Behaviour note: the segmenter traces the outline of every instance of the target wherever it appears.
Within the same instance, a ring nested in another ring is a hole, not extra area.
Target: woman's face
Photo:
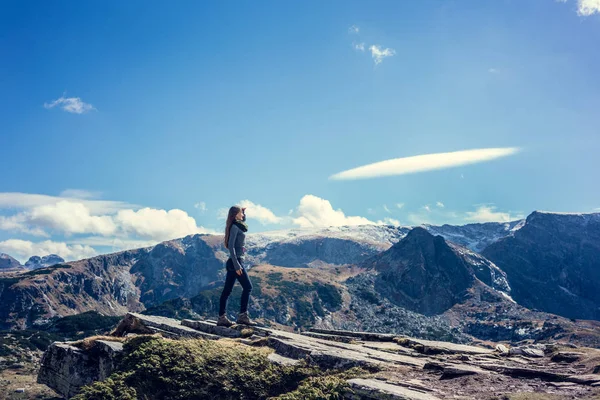
[[[240,210],[236,215],[236,220],[242,220],[243,218],[244,213],[243,210]]]

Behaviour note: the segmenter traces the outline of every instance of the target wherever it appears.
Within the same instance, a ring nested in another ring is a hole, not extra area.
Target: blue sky
[[[386,1],[273,2],[3,2],[0,9],[0,115],[1,119],[0,250],[21,258],[52,251],[71,259],[163,240],[189,233],[223,230],[222,209],[241,201],[248,206],[252,231],[327,224],[398,223],[403,225],[502,221],[521,217],[537,209],[568,212],[592,212],[600,208],[600,185],[595,184],[599,168],[600,127],[600,0],[427,1],[412,2]],[[373,176],[362,179],[329,179],[337,173],[386,160],[477,149],[509,149],[519,149],[492,160],[407,174],[397,170],[390,176]]]

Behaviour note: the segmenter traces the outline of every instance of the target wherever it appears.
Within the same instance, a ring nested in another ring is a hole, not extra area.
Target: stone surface
[[[495,350],[501,354],[502,355],[507,355],[509,354],[509,350],[505,345],[501,344],[497,344],[495,348]]]
[[[85,351],[66,343],[53,343],[44,354],[36,382],[45,384],[63,396],[68,398],[74,395],[83,386],[99,380],[103,380],[111,374],[119,358],[123,348],[121,343],[102,341],[96,341],[94,345],[90,351]]]
[[[241,331],[233,329],[222,326],[218,326],[215,324],[210,323],[206,321],[185,319],[181,321],[181,325],[210,334],[225,337],[229,337],[234,338],[241,337]]]
[[[437,400],[438,398],[428,393],[424,393],[409,389],[400,386],[394,385],[373,379],[364,379],[358,378],[354,379],[348,380],[350,387],[354,393],[347,393],[345,398],[349,399],[398,400]]]
[[[302,361],[300,360],[284,357],[276,353],[272,353],[268,355],[268,359],[273,363],[281,365],[288,366],[298,365]]]
[[[350,337],[355,338],[366,341],[391,341],[395,338],[402,336],[403,335],[389,334],[383,333],[361,332],[356,332],[344,330],[321,329],[319,328],[310,328],[308,332],[311,332],[329,335],[335,336]]]
[[[493,354],[494,350],[487,349],[480,347],[457,344],[447,342],[433,341],[420,339],[406,338],[399,338],[394,341],[400,345],[412,348],[421,353],[428,354],[481,354],[479,355],[488,354]]]
[[[583,355],[582,353],[574,352],[562,352],[562,351],[554,354],[550,359],[554,362],[564,362],[571,363],[577,361],[581,359]]]

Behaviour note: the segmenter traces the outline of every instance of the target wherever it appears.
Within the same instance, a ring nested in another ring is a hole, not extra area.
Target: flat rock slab
[[[481,355],[492,354],[496,351],[480,347],[437,341],[433,341],[421,339],[405,338],[398,338],[394,341],[400,345],[412,348],[424,354],[460,354]]]
[[[600,383],[600,374],[588,374],[586,375],[572,375],[565,379],[566,381],[571,382],[588,385],[596,384]]]
[[[401,335],[380,333],[364,332],[357,332],[342,330],[335,330],[315,328],[310,328],[309,331],[311,332],[329,335],[336,336],[343,336],[357,338],[366,341],[391,341],[395,338],[399,337]]]
[[[126,315],[125,319],[131,319],[131,324],[138,324],[140,323],[146,327],[159,329],[181,337],[203,338],[216,340],[220,338],[221,336],[216,335],[204,332],[182,325],[181,326],[181,321],[165,317],[155,316],[151,316],[130,312]]]
[[[413,357],[417,357],[421,358],[426,356],[413,350],[399,345],[393,342],[366,342],[361,344],[363,347],[368,348],[384,351],[401,354]]]
[[[337,342],[333,342],[321,339],[313,338],[298,334],[288,332],[274,331],[268,338],[268,342],[269,346],[274,348],[279,354],[293,358],[298,358],[308,356],[314,359],[319,359],[325,364],[336,359],[338,364],[345,361],[349,364],[355,362],[359,365],[363,363],[374,365],[388,364],[393,365],[402,365],[421,368],[425,365],[426,360],[365,347],[359,344],[353,344]]]
[[[464,364],[450,364],[445,366],[442,370],[442,375],[440,379],[450,379],[462,376],[469,375],[474,375],[483,374],[487,375],[491,373],[490,372],[478,367]]]
[[[285,357],[284,357],[276,353],[272,353],[268,355],[268,360],[271,362],[275,364],[286,366],[293,366],[298,364],[302,361]]]
[[[373,379],[366,379],[356,378],[347,381],[353,393],[349,392],[345,394],[345,399],[392,400],[439,400],[438,398],[429,393],[425,393]]]
[[[580,360],[584,355],[583,353],[575,352],[561,352],[563,351],[555,353],[551,358],[551,361],[556,362],[562,362],[571,363]]]
[[[538,378],[545,381],[558,382],[563,382],[568,381],[569,375],[549,371],[531,368],[510,366],[497,364],[482,363],[477,365],[483,369],[492,371],[518,378],[534,379]]]
[[[346,343],[350,343],[357,340],[357,338],[352,337],[348,336],[334,335],[318,333],[308,331],[310,332],[303,332],[301,333],[302,335],[325,340],[340,342]]]
[[[211,334],[224,337],[235,338],[241,337],[241,333],[240,330],[233,329],[226,327],[217,325],[206,321],[198,320],[193,320],[185,319],[181,321],[181,325],[200,331]]]

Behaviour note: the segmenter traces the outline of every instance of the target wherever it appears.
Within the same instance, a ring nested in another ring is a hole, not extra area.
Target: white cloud
[[[489,148],[443,153],[429,154],[388,160],[371,164],[348,170],[332,175],[329,179],[336,180],[349,180],[408,174],[448,168],[487,161],[517,153],[519,148]]]
[[[114,218],[116,223],[123,232],[127,234],[132,234],[146,238],[157,240],[168,240],[198,233],[212,233],[212,231],[196,225],[195,219],[191,217],[184,211],[177,209],[173,209],[168,211],[161,209],[144,208],[136,211],[132,210],[120,210]]]
[[[440,208],[444,208],[445,206],[442,202],[438,201],[436,204],[437,207]]]
[[[390,209],[387,207],[388,206],[384,204],[383,206],[384,210],[388,213],[391,213]]]
[[[56,254],[62,257],[67,261],[88,258],[97,255],[96,251],[91,246],[76,244],[70,245],[66,243],[47,240],[42,242],[34,242],[17,239],[8,239],[10,240],[0,241],[0,252],[4,252],[11,255],[23,263],[30,257],[36,255],[41,255]]]
[[[490,73],[499,73],[499,70],[495,68],[489,68],[488,71]]]
[[[402,209],[403,208],[405,204],[403,203],[396,203],[396,207],[399,209]]]
[[[375,224],[366,218],[358,216],[346,216],[341,209],[335,210],[329,201],[313,195],[305,195],[301,200],[299,205],[296,210],[297,217],[293,219],[293,223],[301,227],[314,227],[337,226],[354,225]]]
[[[600,13],[600,0],[577,0],[577,11],[578,15],[583,16],[590,16],[596,13]],[[567,3],[567,0],[555,0],[558,2],[563,3]]]
[[[399,220],[391,218],[386,218],[383,220],[377,221],[377,225],[384,225],[401,226],[401,224]]]
[[[367,213],[372,215],[376,214],[376,211],[372,208],[368,208],[367,211]]]
[[[91,234],[110,235],[116,233],[117,227],[113,221],[112,217],[108,215],[98,216],[91,215],[90,210],[82,203],[64,200],[54,204],[43,205],[35,207],[29,211],[21,214],[25,216],[28,225],[42,228],[48,228],[52,230],[61,232],[67,235],[76,234]]]
[[[378,45],[370,45],[369,49],[376,65],[380,64],[384,59],[385,58],[395,55],[395,50],[390,48],[386,48],[384,49],[382,48]]]
[[[65,111],[70,113],[81,114],[88,112],[95,109],[92,105],[84,102],[78,97],[66,98],[63,96],[49,103],[44,103],[44,108],[49,109],[59,106]]]
[[[466,212],[466,221],[481,223],[486,222],[507,222],[515,220],[522,219],[524,216],[520,214],[512,215],[510,213],[496,212],[496,207],[492,206],[480,206],[476,211],[472,212]]]
[[[202,213],[206,212],[207,210],[206,203],[204,202],[199,202],[195,204],[194,207],[200,211]]]
[[[588,16],[592,15],[596,13],[600,13],[600,0],[579,0],[578,3],[578,14],[581,16]]]
[[[429,205],[425,205],[424,207],[423,205],[423,209],[427,211],[427,212],[431,212],[431,209]]]
[[[360,51],[364,52],[365,50],[365,43],[361,43],[363,42],[359,43],[353,43],[353,45],[354,49]]]
[[[21,213],[16,215],[6,216],[0,216],[0,230],[12,231],[16,232],[20,232],[31,235],[48,237],[49,235],[42,228],[34,226],[28,226],[27,221],[27,215]]]
[[[358,26],[353,25],[349,27],[348,32],[351,34],[355,34],[359,33],[359,29],[360,30]]]
[[[118,201],[98,200],[83,199],[70,196],[54,196],[39,194],[33,194],[14,192],[0,192],[0,209],[6,208],[11,209],[29,209],[37,206],[54,205],[64,200],[75,201],[84,204],[90,211],[93,215],[102,214],[107,214],[114,213],[121,209],[134,208],[138,208],[139,206],[125,202]]]
[[[88,245],[94,247],[110,247],[112,251],[120,251],[141,248],[149,247],[160,243],[160,240],[151,240],[131,239],[123,237],[88,236],[86,237],[79,238],[73,243],[68,242],[68,244],[75,244]]]
[[[246,213],[247,218],[256,220],[263,225],[268,224],[278,224],[283,222],[282,218],[277,216],[269,209],[263,206],[256,204],[249,200],[242,200],[239,204],[243,207],[247,208]]]

